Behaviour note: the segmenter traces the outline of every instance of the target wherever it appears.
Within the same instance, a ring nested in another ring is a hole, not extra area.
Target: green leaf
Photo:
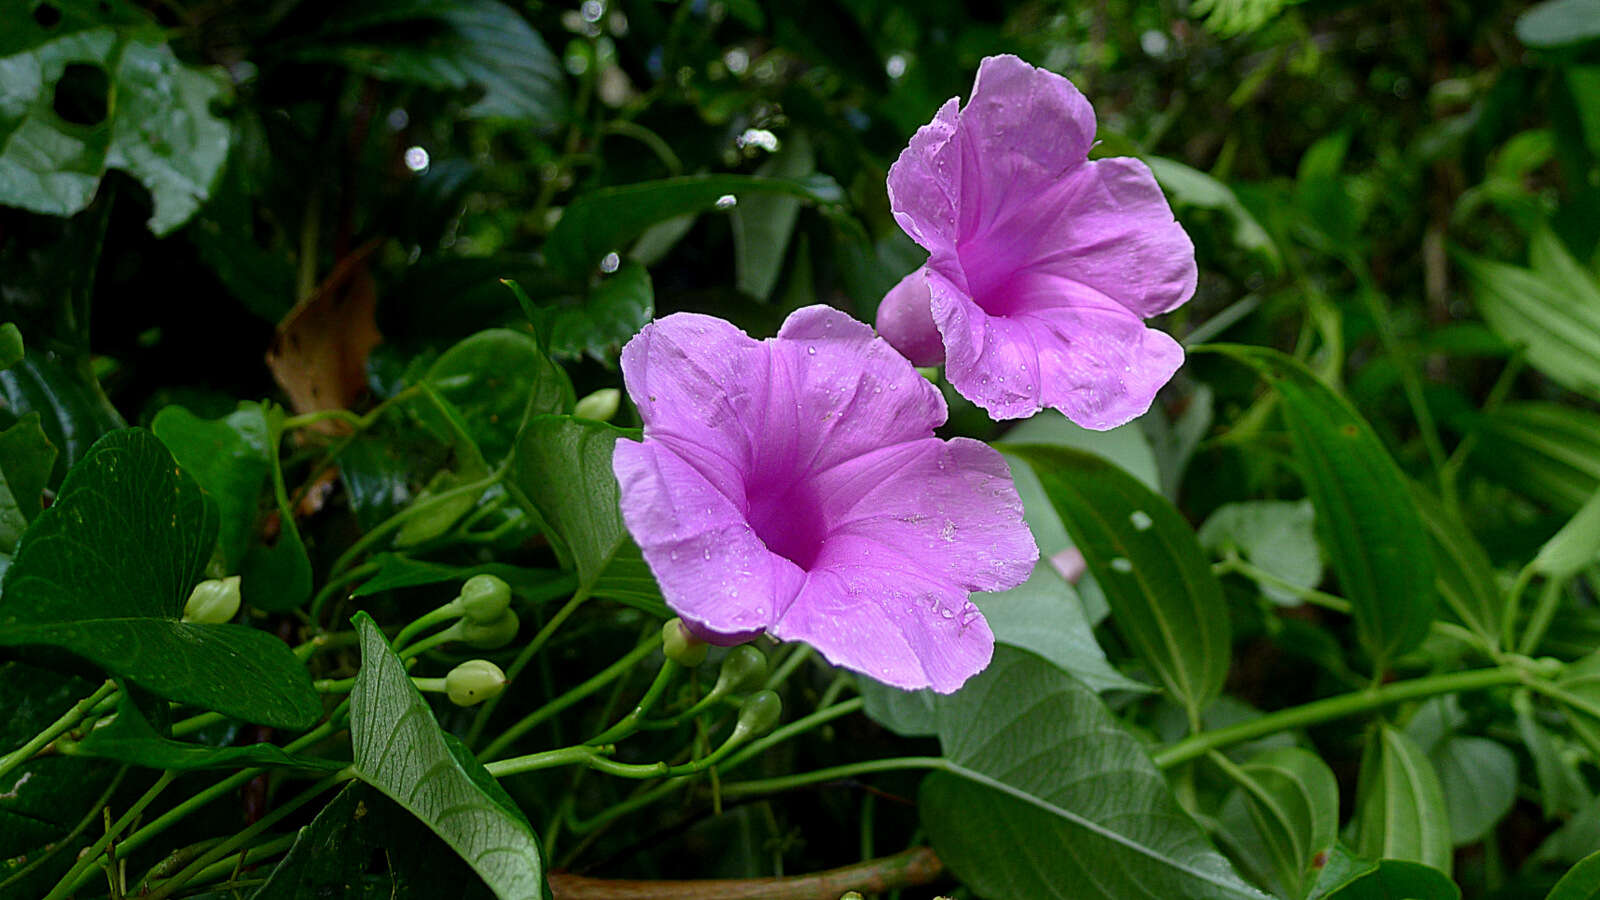
[[[293,729],[306,728],[321,715],[321,703],[303,667],[280,639],[263,631],[235,625],[198,625],[181,622],[181,611],[191,589],[200,578],[215,539],[216,524],[191,476],[177,467],[164,446],[146,430],[130,429],[112,433],[96,444],[69,473],[53,506],[43,512],[24,536],[0,590],[0,646],[47,645],[66,649],[163,697],[195,705],[247,721]]]
[[[1382,725],[1369,744],[1362,762],[1354,817],[1351,823],[1356,853],[1371,859],[1398,859],[1420,863],[1448,872],[1452,861],[1452,841],[1451,824],[1439,778],[1427,754],[1410,736],[1387,725]]]
[[[502,900],[544,897],[547,891],[538,843],[526,820],[506,809],[504,794],[486,792],[484,782],[492,777],[469,755],[457,756],[401,663],[369,616],[359,612],[354,619],[361,638],[363,664],[351,696],[351,737],[357,775],[412,813],[455,850]]]
[[[33,354],[0,373],[0,398],[4,399],[3,409],[18,417],[38,412],[40,425],[50,443],[58,452],[50,479],[50,484],[59,484],[66,471],[82,459],[94,442],[110,431],[124,426],[124,422],[104,396],[85,367],[71,367],[45,354]]]
[[[1539,48],[1550,48],[1582,43],[1600,37],[1600,0],[1546,0],[1533,6],[1520,15],[1515,24],[1515,32],[1519,40],[1527,46]]]
[[[756,193],[794,196],[814,204],[835,205],[844,203],[844,193],[830,177],[819,175],[802,180],[773,179],[738,175],[692,175],[585,192],[568,206],[544,246],[548,265],[570,279],[583,280],[608,252],[624,252],[626,245],[652,225],[675,217],[716,209],[719,198],[729,194],[735,198]]]
[[[1325,895],[1325,900],[1461,900],[1460,888],[1443,872],[1423,864],[1399,860],[1386,859]]]
[[[1546,819],[1562,818],[1581,809],[1592,796],[1577,759],[1565,754],[1564,739],[1558,738],[1541,722],[1528,691],[1524,689],[1513,693],[1512,706],[1516,716],[1518,733],[1533,763],[1542,806]]]
[[[1228,772],[1240,784],[1225,803],[1220,817],[1226,829],[1246,837],[1239,844],[1261,851],[1254,861],[1258,869],[1270,874],[1273,890],[1292,898],[1305,897],[1318,875],[1318,862],[1336,842],[1338,823],[1338,785],[1332,771],[1318,756],[1300,748],[1286,747],[1267,750]]]
[[[1600,414],[1554,403],[1522,402],[1505,404],[1474,419],[1472,432],[1479,436],[1479,444],[1471,459],[1472,467],[1511,488],[1568,513],[1575,513],[1600,487]]]
[[[633,337],[654,315],[654,289],[648,272],[642,265],[629,261],[613,274],[600,280],[581,301],[562,302],[560,297],[548,305],[537,306],[533,323],[537,332],[548,340],[550,353],[558,357],[573,358],[584,355],[610,365],[621,346]]]
[[[41,428],[39,414],[30,413],[20,421],[0,433],[0,553],[13,554],[28,524],[41,512],[43,493],[56,457],[56,452]]]
[[[8,322],[0,325],[0,369],[9,368],[22,360],[25,355],[23,340],[20,331],[15,324]]]
[[[1130,475],[1102,458],[1071,448],[1016,444],[1002,449],[1029,463],[1105,594],[1116,625],[1145,663],[1151,666],[1169,694],[1185,706],[1194,718],[1220,693],[1231,655],[1231,631],[1222,589],[1188,524],[1170,503]]]
[[[275,451],[262,410],[257,404],[242,404],[237,411],[216,420],[201,419],[180,406],[168,406],[158,413],[150,426],[183,468],[190,473],[216,508],[219,516],[218,554],[224,573],[236,572],[250,546],[256,522],[258,499],[272,468],[267,454]]]
[[[539,34],[513,8],[495,0],[415,0],[393,3],[370,1],[343,5],[324,23],[321,40],[292,54],[296,59],[332,62],[379,79],[459,90],[478,87],[484,94],[467,112],[470,116],[527,123],[551,131],[566,115],[565,85],[559,62]],[[419,36],[409,41],[395,39],[406,32]],[[415,28],[397,32],[396,27],[410,24]]]
[[[1516,797],[1518,770],[1515,756],[1506,746],[1487,738],[1451,734],[1431,750],[1428,755],[1438,775],[1445,801],[1453,844],[1463,846],[1489,838],[1494,827],[1511,809]]]
[[[1472,285],[1479,309],[1487,324],[1508,343],[1525,345],[1529,364],[1560,384],[1591,397],[1600,397],[1600,307],[1585,302],[1585,294],[1596,291],[1591,274],[1583,273],[1582,281],[1576,283],[1535,271],[1461,253],[1456,257]]]
[[[802,203],[798,197],[777,194],[753,194],[741,200],[730,215],[735,252],[736,285],[741,292],[763,301],[769,299],[778,279]],[[758,177],[796,179],[810,175],[816,170],[815,155],[804,131],[796,130],[791,132],[778,152],[760,166],[755,173]]]
[[[459,414],[461,423],[488,464],[496,464],[510,453],[520,430],[531,416],[571,412],[575,400],[572,385],[566,374],[541,351],[537,341],[528,334],[507,329],[491,329],[476,333],[448,349],[428,370],[424,380]],[[464,477],[475,477],[475,473],[461,472]]]
[[[1268,233],[1244,206],[1229,187],[1206,173],[1165,157],[1147,156],[1144,160],[1161,185],[1170,195],[1174,206],[1190,206],[1214,210],[1223,214],[1233,223],[1232,237],[1235,245],[1246,251],[1260,253],[1271,262],[1275,271],[1280,265],[1279,251]]]
[[[88,207],[109,167],[128,172],[149,190],[155,206],[148,227],[159,236],[186,222],[208,196],[227,157],[231,139],[230,127],[211,113],[211,104],[224,95],[224,80],[180,64],[153,23],[121,29],[69,16],[50,29],[38,25],[26,7],[11,0],[4,15],[11,29],[0,55],[0,203],[51,215],[70,216]],[[97,68],[108,81],[105,119],[92,125],[65,121],[54,109],[57,84],[71,64]]]
[[[510,472],[511,481],[551,528],[579,574],[580,589],[591,590],[613,562],[640,558],[640,552],[629,536],[621,520],[619,488],[610,463],[615,442],[626,433],[606,424],[565,416],[539,416],[530,420],[517,444]]]
[[[1594,562],[1600,554],[1600,492],[1596,492],[1559,531],[1543,544],[1530,564],[1535,572],[1557,580],[1569,579]]]
[[[182,771],[263,766],[302,769],[338,770],[346,765],[344,761],[292,755],[274,744],[264,742],[235,746],[211,746],[173,739],[170,735],[164,701],[137,697],[137,689],[125,689],[119,699],[116,714],[107,724],[98,725],[70,750],[75,754],[107,758],[153,769],[168,769]],[[151,718],[159,718],[165,724],[158,730]]]
[[[397,804],[364,783],[350,783],[305,826],[300,829],[288,854],[272,871],[266,883],[251,895],[251,900],[327,900],[334,897],[356,900],[390,900],[394,898],[458,897],[467,900],[494,896],[466,863],[442,847],[438,838]],[[374,861],[382,859],[386,870],[373,872]]]
[[[549,570],[527,568],[499,563],[460,566],[414,559],[393,552],[374,555],[370,561],[379,565],[377,572],[352,592],[353,597],[368,596],[389,590],[454,581],[463,581],[477,574],[492,574],[506,581],[517,593],[555,596],[570,590],[571,576]]]
[[[1278,394],[1306,488],[1343,593],[1351,602],[1360,640],[1379,667],[1422,642],[1434,617],[1434,572],[1424,527],[1403,475],[1375,434],[1354,408],[1296,360],[1268,348],[1237,345],[1212,345],[1206,348],[1253,367]]]
[[[1546,900],[1595,900],[1600,897],[1600,850],[1586,857],[1564,875],[1547,896]]]
[[[1138,741],[1123,730],[1092,691],[1032,653],[999,647],[989,668],[939,703],[939,730],[947,763],[924,781],[919,800],[922,820],[941,859],[979,895],[997,898],[1070,896],[1076,900],[1147,900],[1153,896],[1204,900],[1264,897],[1241,881],[1179,805]]]
[[[1196,533],[1203,549],[1218,555],[1231,551],[1261,569],[1296,587],[1310,590],[1320,583],[1323,572],[1319,548],[1314,534],[1314,510],[1309,501],[1262,500],[1225,504],[1215,510]],[[1302,595],[1271,581],[1259,580],[1257,584],[1263,594],[1275,603],[1292,606],[1300,604]]]
[[[1412,495],[1429,535],[1439,596],[1459,620],[1491,648],[1499,647],[1501,631],[1500,618],[1503,602],[1495,572],[1485,550],[1471,532],[1430,493],[1413,482]]]

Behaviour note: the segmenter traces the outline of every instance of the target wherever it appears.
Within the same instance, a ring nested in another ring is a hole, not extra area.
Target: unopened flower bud
[[[480,574],[471,577],[464,583],[456,600],[463,618],[480,625],[488,625],[496,622],[510,609],[511,589],[503,579],[490,574]]]
[[[485,659],[473,659],[456,666],[445,677],[446,694],[454,704],[464,707],[473,706],[492,698],[501,693],[506,683],[506,676],[499,666]]]
[[[573,415],[578,418],[590,419],[597,421],[608,421],[617,413],[620,403],[620,391],[615,388],[604,388],[595,391],[578,400],[575,406]]]
[[[762,690],[748,696],[741,706],[730,741],[742,741],[761,736],[771,730],[777,723],[781,715],[782,707],[781,698],[772,690]]]
[[[724,659],[713,692],[720,695],[741,693],[759,688],[767,674],[767,659],[760,650],[746,643],[732,649]]]
[[[235,575],[224,578],[204,580],[195,586],[184,607],[182,618],[184,622],[199,624],[219,624],[229,622],[238,612],[241,602],[241,576]]]
[[[516,613],[508,609],[500,618],[484,625],[464,618],[453,627],[460,641],[478,649],[494,649],[504,646],[515,638],[519,630],[520,623]]]
[[[663,652],[666,657],[687,668],[692,668],[701,664],[707,656],[709,645],[689,632],[680,618],[673,618],[664,624],[662,630]]]

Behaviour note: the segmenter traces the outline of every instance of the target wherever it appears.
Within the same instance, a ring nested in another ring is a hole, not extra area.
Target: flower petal
[[[987,665],[993,654],[994,634],[966,593],[910,572],[901,572],[887,584],[880,567],[843,566],[810,572],[800,595],[770,631],[779,639],[807,641],[831,662],[864,673],[887,684],[907,689],[930,687],[941,693],[951,693]]]
[[[1042,277],[1034,287],[1060,297],[1064,306],[1033,305],[1015,315],[991,316],[936,271],[929,276],[933,313],[947,344],[947,375],[958,391],[998,419],[1025,417],[1046,406],[1058,408],[1080,426],[1103,431],[1127,422],[1147,411],[1156,393],[1184,362],[1183,349],[1170,335],[1145,327],[1138,317],[1084,285]]]
[[[1017,586],[1028,578],[1040,553],[1023,519],[1023,507],[1004,458],[988,445],[964,437],[946,441],[931,438],[892,446],[858,457],[817,476],[815,482],[831,532],[814,566],[819,569],[842,565],[876,566],[888,572],[914,572],[966,591],[998,591]]]
[[[670,606],[698,632],[735,636],[769,627],[779,610],[787,608],[799,591],[805,576],[792,562],[768,551],[746,522],[743,510],[673,450],[648,438],[644,444],[620,439],[614,449],[613,470],[621,486],[621,509],[625,525],[639,545]]]
[[[884,298],[879,306],[876,317],[876,329],[880,336],[916,366],[935,366],[944,363],[945,353],[943,340],[931,315],[930,298],[925,271],[919,268],[903,278]]]
[[[953,97],[943,105],[930,123],[918,129],[889,171],[887,183],[891,209],[896,220],[911,238],[930,252],[953,251],[957,235],[957,206],[960,197],[961,155],[959,143],[954,140],[958,128],[959,99]]]
[[[1052,275],[1088,286],[1144,319],[1178,308],[1193,295],[1198,277],[1192,241],[1175,219],[1166,198],[1147,166],[1137,159],[1115,158],[1091,161],[1028,202],[1004,209],[984,233],[963,244],[959,261],[969,290],[992,313],[1011,305],[1004,296],[1018,277]]]
[[[1091,104],[1068,79],[1031,65],[1012,55],[988,57],[981,63],[970,100],[959,116],[958,139],[962,152],[959,181],[958,234],[962,242],[981,234],[1013,208],[1032,204],[1071,170],[1084,165],[1097,128]]]

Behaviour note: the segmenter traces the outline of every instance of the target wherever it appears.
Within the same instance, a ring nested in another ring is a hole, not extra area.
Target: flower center
[[[819,555],[828,535],[828,528],[818,498],[804,481],[786,484],[763,481],[747,485],[746,494],[748,504],[747,521],[768,550],[789,559],[803,570],[809,570]]]

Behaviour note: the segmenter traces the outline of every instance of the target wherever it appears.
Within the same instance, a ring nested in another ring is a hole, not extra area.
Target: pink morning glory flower
[[[623,517],[673,610],[701,637],[729,644],[761,632],[811,644],[830,661],[896,686],[951,692],[988,664],[994,636],[968,592],[1005,590],[1026,580],[1038,555],[1007,466],[997,452],[977,440],[934,438],[947,413],[940,393],[867,326],[823,305],[791,314],[775,338],[758,342],[722,319],[680,312],[648,325],[624,347],[621,359],[626,386],[644,421],[643,442],[618,441],[613,459]]]
[[[1130,158],[1087,159],[1097,129],[1091,105],[1067,79],[1009,55],[984,59],[965,109],[953,97],[915,135],[888,173],[888,192],[895,219],[931,258],[886,295],[878,316],[879,332],[917,364],[947,363],[947,377],[959,392],[998,419],[1023,417],[1052,406],[1083,427],[1107,430],[1141,415],[1184,360],[1182,348],[1169,335],[1145,327],[1142,320],[1174,309],[1192,297],[1197,277],[1194,250],[1147,166]]]

